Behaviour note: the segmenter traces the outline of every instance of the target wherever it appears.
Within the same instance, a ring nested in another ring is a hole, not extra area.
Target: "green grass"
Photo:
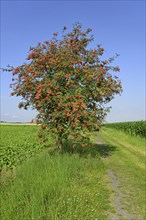
[[[46,153],[43,153],[38,156],[32,158],[16,169],[16,177],[9,179],[9,184],[1,183],[1,212],[2,220],[33,219],[60,220],[97,219],[101,220],[106,219],[106,211],[109,207],[109,200],[108,202],[109,193],[106,186],[105,167],[100,159],[90,157],[86,158],[81,157],[77,154],[72,155],[68,154],[61,154],[50,155]]]

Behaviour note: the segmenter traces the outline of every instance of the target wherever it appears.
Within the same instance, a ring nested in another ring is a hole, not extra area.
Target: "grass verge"
[[[135,216],[134,219],[146,219],[145,201],[146,187],[145,168],[146,164],[145,163],[145,150],[146,144],[145,139],[139,137],[135,137],[128,135],[123,132],[118,131],[114,129],[104,128],[101,134],[101,136],[107,144],[114,145],[116,149],[115,153],[107,159],[102,158],[103,163],[108,169],[114,173],[119,182],[120,191],[123,193],[122,204],[124,208],[128,210],[128,212]],[[113,198],[111,194],[111,199]]]
[[[85,158],[81,157],[77,154],[57,154],[41,153],[41,154],[28,160],[16,169],[15,178],[13,176],[6,182],[1,183],[1,212],[2,220],[26,220],[30,219],[53,220],[83,220],[96,219],[100,220],[107,219],[106,212],[109,208],[109,192],[106,186],[106,171],[102,161],[98,158],[91,158],[91,156]]]

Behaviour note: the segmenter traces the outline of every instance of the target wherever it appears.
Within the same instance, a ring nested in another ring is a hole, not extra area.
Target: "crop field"
[[[109,128],[112,128],[123,131],[131,135],[135,136],[139,136],[145,138],[146,138],[146,121],[135,121],[131,122],[126,122],[114,123],[110,123],[103,125]]]
[[[0,125],[1,136],[0,151],[0,158],[1,156],[0,165],[0,171],[4,168],[12,168],[18,164],[19,164],[26,160],[34,155],[38,154],[44,149],[46,145],[39,141],[38,138],[37,134],[39,129],[39,125],[34,125],[30,126],[31,124],[30,125],[26,125],[22,124],[23,125],[8,124],[10,125]],[[47,144],[48,147],[50,143],[51,144],[52,144],[52,140],[50,136],[49,142]]]
[[[31,219],[40,220],[116,220],[142,220],[146,219],[145,206],[145,195],[146,191],[145,186],[145,139],[135,132],[130,134],[109,125],[103,126],[103,130],[91,134],[91,139],[94,145],[83,150],[79,149],[73,152],[65,150],[62,152],[57,149],[51,136],[48,142],[43,144],[37,140],[38,125],[33,126],[25,125],[1,125],[1,150],[0,148],[1,160],[0,164],[1,170],[0,184],[1,210],[1,220],[27,220]]]
[[[42,146],[39,141],[38,143],[36,140],[37,138],[37,134],[38,126],[17,125],[16,125],[1,125],[1,141],[0,145],[1,149],[1,158],[0,167],[1,169],[5,167],[10,168],[11,168],[17,164],[18,164],[35,154],[40,152],[42,148]]]

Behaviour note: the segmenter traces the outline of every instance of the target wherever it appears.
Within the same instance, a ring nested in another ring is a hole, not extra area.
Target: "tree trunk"
[[[62,136],[63,135],[59,134],[57,144],[59,149],[61,150],[62,148],[63,143],[62,142]]]

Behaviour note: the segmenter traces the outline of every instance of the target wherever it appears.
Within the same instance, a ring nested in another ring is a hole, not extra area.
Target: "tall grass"
[[[105,212],[109,207],[109,192],[106,186],[105,167],[99,158],[81,157],[77,154],[59,154],[51,155],[47,153],[41,153],[40,155],[28,160],[16,169],[15,178],[13,174],[10,179],[4,180],[5,172],[3,175],[1,181],[1,212],[2,220],[27,220],[31,219],[52,220],[78,220],[101,219],[99,220],[107,219]]]

